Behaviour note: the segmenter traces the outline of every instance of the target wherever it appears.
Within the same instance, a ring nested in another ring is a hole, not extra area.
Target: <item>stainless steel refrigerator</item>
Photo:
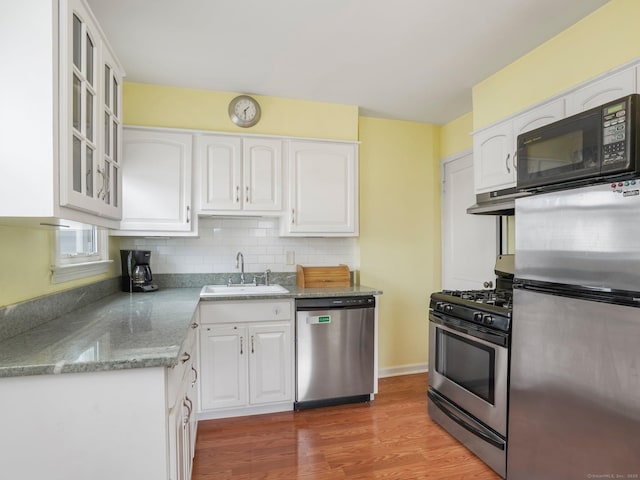
[[[598,478],[640,478],[640,179],[604,184],[537,195],[516,200],[516,244],[508,428],[507,480],[564,480]]]

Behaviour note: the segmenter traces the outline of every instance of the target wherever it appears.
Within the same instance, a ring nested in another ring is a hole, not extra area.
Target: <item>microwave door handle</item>
[[[511,156],[511,153],[508,153],[505,160],[505,165],[507,172],[507,173],[511,173],[511,169],[509,167],[509,160]]]
[[[512,163],[515,171],[517,172],[517,167],[518,169],[517,162],[517,150],[513,155],[513,161]]]

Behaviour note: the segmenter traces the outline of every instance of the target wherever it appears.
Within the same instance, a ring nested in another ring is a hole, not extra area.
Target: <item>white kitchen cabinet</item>
[[[242,214],[246,212],[252,214],[279,214],[282,209],[282,167],[283,141],[275,138],[241,137],[218,135],[202,135],[197,137],[197,151],[199,170],[199,200],[198,213],[215,214]]]
[[[192,167],[193,159],[192,150],[193,136],[188,133],[179,133],[166,129],[134,127],[125,127],[124,132],[122,172],[123,170],[123,212],[119,231],[113,232],[114,235],[197,235],[196,217],[192,214]]]
[[[191,478],[192,446],[195,441],[195,407],[189,410],[195,374],[187,364],[197,365],[196,329],[190,332],[192,350],[182,352],[191,354],[190,358],[172,368],[156,367],[0,378],[0,409],[14,414],[3,416],[3,431],[14,433],[0,436],[3,478],[64,480],[75,479],[111,480],[187,480]]]
[[[168,370],[168,381],[167,394],[170,407],[168,415],[169,435],[168,449],[169,453],[169,480],[189,480],[191,476],[192,465],[195,452],[195,444],[197,429],[197,389],[198,373],[196,367],[198,362],[197,337],[194,328],[189,334],[185,342],[185,348],[178,365]]]
[[[0,33],[0,59],[6,71],[12,71],[16,75],[5,76],[1,95],[3,110],[0,121],[3,138],[0,147],[0,157],[6,160],[0,168],[0,217],[7,219],[23,219],[21,223],[50,223],[61,218],[113,228],[121,215],[121,197],[120,148],[122,108],[122,80],[124,73],[85,0],[37,1],[37,5],[19,1],[11,9],[11,20],[4,23]]]
[[[291,327],[289,323],[266,323],[262,325],[253,325],[248,328],[249,342],[249,384],[250,404],[254,405],[275,402],[285,402],[292,399],[291,377],[292,367],[290,358],[292,353],[291,344],[292,338]]]
[[[293,140],[289,144],[288,167],[288,203],[281,224],[281,235],[286,236],[358,236],[358,164],[357,145],[352,143]]]
[[[593,108],[627,95],[636,92],[636,73],[637,67],[630,67],[623,70],[604,77],[594,82],[590,82],[583,86],[571,92],[568,96],[568,116]]]
[[[200,338],[200,418],[214,418],[291,410],[293,406],[293,346],[292,329],[293,301],[259,300],[246,300],[238,302],[206,302],[201,304],[200,311],[202,324]]]
[[[514,148],[513,126],[511,121],[504,121],[477,133],[473,136],[474,152],[474,180],[476,193],[481,193],[515,186],[516,178],[516,170],[513,162]]]
[[[201,398],[200,405],[202,410],[244,406],[247,402],[247,332],[245,327],[234,325],[203,325],[201,333],[201,368],[202,378],[206,380],[201,385]]]
[[[480,193],[514,187],[517,181],[517,137],[521,134],[548,124],[565,117],[565,101],[563,97],[538,106],[519,115],[474,134],[474,168],[476,193]]]

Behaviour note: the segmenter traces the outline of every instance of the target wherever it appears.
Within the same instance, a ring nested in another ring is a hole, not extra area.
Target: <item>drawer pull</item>
[[[182,355],[181,362],[184,363],[185,363],[191,359],[191,355],[187,352],[184,352],[183,357]]]

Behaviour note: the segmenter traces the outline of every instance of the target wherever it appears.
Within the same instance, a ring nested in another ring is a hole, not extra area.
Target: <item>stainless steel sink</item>
[[[259,295],[282,294],[290,293],[287,289],[278,284],[268,285],[255,285],[251,284],[237,285],[223,285],[205,285],[200,292],[200,297],[232,296],[236,295],[240,295],[244,296],[249,295]]]

